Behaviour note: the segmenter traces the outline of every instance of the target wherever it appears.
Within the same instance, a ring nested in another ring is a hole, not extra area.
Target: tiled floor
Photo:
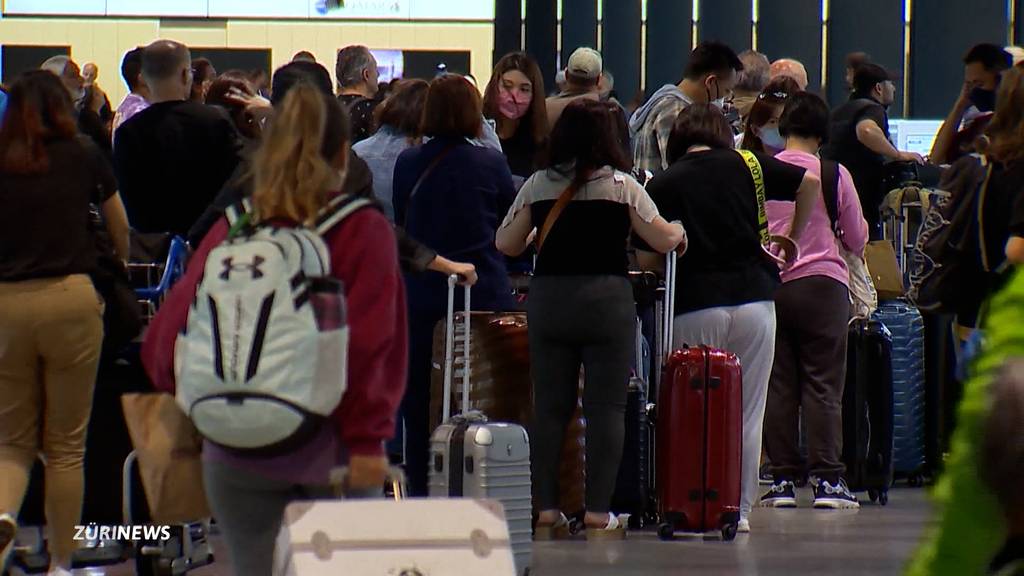
[[[892,491],[888,507],[867,504],[859,511],[815,511],[809,507],[809,494],[802,494],[801,508],[796,510],[756,510],[752,518],[752,535],[739,535],[733,543],[682,537],[673,542],[660,542],[652,532],[633,532],[627,541],[614,543],[561,542],[536,544],[533,576],[634,576],[698,574],[721,576],[786,575],[874,576],[898,574],[916,547],[931,515],[924,490],[903,488]],[[194,576],[231,576],[226,555],[218,549],[218,563],[193,572]],[[80,575],[126,576],[133,573],[129,564],[109,568],[75,571]]]

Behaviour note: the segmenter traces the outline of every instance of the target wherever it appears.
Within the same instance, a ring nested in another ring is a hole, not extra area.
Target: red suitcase
[[[672,351],[665,364],[658,397],[656,431],[656,473],[661,521],[659,537],[671,540],[675,531],[700,532],[719,530],[724,541],[735,539],[739,517],[742,441],[742,383],[740,363],[736,355],[706,347],[695,347]],[[667,299],[670,303],[674,289],[674,258],[670,257],[667,274],[669,279]],[[671,322],[664,323],[666,341],[671,343]],[[674,306],[668,304],[667,309],[671,319]]]

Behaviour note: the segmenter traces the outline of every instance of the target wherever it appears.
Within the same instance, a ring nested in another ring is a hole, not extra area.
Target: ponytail
[[[304,224],[311,224],[322,207],[326,204],[328,191],[338,180],[337,172],[331,164],[333,157],[324,154],[323,146],[328,129],[328,104],[320,91],[307,83],[300,83],[288,92],[263,138],[262,144],[254,156],[252,173],[254,182],[253,206],[256,223],[281,218]]]

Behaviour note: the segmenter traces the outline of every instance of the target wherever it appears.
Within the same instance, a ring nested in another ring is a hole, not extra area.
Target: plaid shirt
[[[671,97],[665,97],[656,103],[648,115],[641,129],[637,132],[634,144],[634,167],[639,170],[647,170],[654,174],[661,172],[668,168],[667,151],[668,143],[675,121],[681,112],[691,104],[690,100]]]

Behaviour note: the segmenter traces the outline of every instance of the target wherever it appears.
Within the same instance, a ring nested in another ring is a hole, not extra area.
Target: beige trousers
[[[50,551],[55,563],[68,567],[74,547],[74,526],[80,522],[83,497],[83,466],[86,437],[103,334],[102,318],[103,304],[87,275],[75,275],[59,278],[0,283],[0,452],[0,511],[17,515],[27,488],[30,470],[40,451],[46,462],[45,487],[45,509],[50,532]]]

